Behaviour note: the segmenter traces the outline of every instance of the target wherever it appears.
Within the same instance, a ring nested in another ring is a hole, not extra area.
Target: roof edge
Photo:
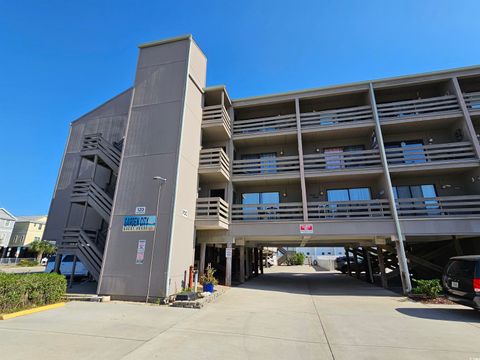
[[[186,40],[193,40],[193,38],[192,34],[185,34],[187,35],[182,35],[166,39],[149,42],[143,43],[137,46],[141,49],[155,46],[163,44],[169,43]]]

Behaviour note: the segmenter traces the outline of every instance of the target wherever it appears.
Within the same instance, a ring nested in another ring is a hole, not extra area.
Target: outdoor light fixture
[[[441,188],[444,189],[450,188],[453,186],[449,184],[444,184],[446,185],[442,185]]]

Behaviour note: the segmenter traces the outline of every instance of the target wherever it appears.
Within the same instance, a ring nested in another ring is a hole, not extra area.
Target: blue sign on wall
[[[124,216],[123,231],[154,231],[156,226],[156,216]]]

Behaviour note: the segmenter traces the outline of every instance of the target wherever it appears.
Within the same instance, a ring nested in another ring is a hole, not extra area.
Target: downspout
[[[369,97],[375,122],[376,136],[379,147],[382,165],[384,169],[385,177],[387,181],[387,193],[389,201],[391,213],[395,225],[397,236],[395,240],[396,249],[400,274],[404,294],[410,293],[412,288],[406,255],[404,247],[404,238],[399,219],[394,195],[386,155],[381,128],[380,122],[378,114],[374,91],[372,83],[369,83]]]

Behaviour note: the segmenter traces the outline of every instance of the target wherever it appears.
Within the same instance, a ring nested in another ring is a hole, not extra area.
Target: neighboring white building
[[[16,219],[13,215],[4,208],[0,208],[0,253],[2,258],[6,252],[12,233]]]

